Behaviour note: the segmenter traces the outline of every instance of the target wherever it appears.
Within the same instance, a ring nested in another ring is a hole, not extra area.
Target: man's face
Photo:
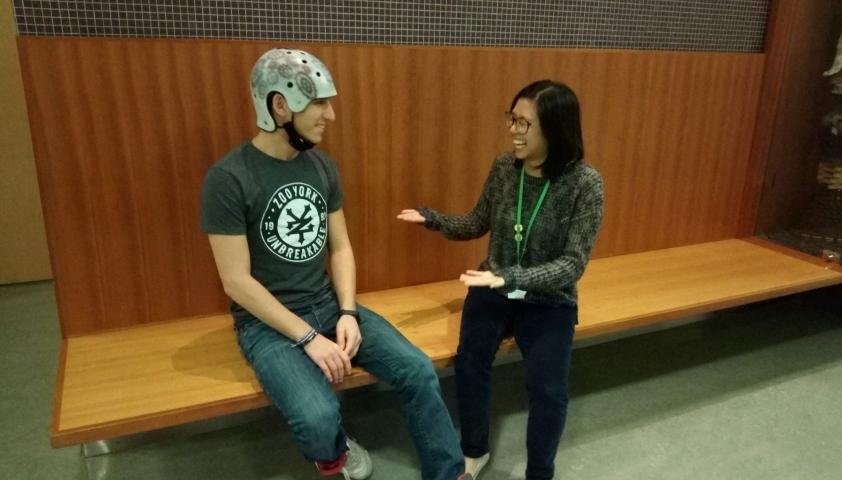
[[[304,110],[296,114],[294,118],[294,127],[304,138],[316,144],[321,142],[328,122],[334,121],[336,117],[335,112],[329,99],[315,99]]]

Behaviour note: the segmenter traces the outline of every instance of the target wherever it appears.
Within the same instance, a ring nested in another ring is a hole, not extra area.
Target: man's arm
[[[341,208],[328,215],[328,230],[332,281],[338,297],[340,308],[344,310],[356,310],[356,270],[353,250],[348,236],[346,223],[343,210]],[[349,315],[342,315],[337,325],[337,343],[351,358],[355,356],[362,340],[356,319]]]
[[[329,214],[328,219],[329,246],[332,278],[341,309],[356,310],[356,273],[354,253],[349,239],[343,210],[341,209]]]
[[[234,301],[253,315],[282,334],[294,340],[300,339],[311,329],[310,325],[286,308],[261,284],[250,273],[250,256],[245,235],[227,235],[209,234],[209,240],[225,293]],[[348,355],[340,349],[338,345],[319,334],[315,339],[305,346],[305,352],[322,370],[330,382],[339,383],[351,367]]]

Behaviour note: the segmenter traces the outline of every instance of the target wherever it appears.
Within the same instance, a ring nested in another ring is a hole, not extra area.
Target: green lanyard
[[[528,224],[526,229],[525,238],[523,233],[522,216],[523,190],[525,173],[525,166],[521,171],[518,195],[518,199],[516,217],[516,223],[514,227],[515,234],[514,237],[517,249],[517,257],[518,265],[520,266],[526,247],[534,221],[549,189],[550,183],[549,178],[546,182],[533,210]]]

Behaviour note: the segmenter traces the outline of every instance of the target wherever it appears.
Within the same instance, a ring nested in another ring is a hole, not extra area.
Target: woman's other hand
[[[401,213],[397,215],[397,219],[408,222],[412,223],[416,223],[423,224],[426,220],[417,210],[413,209],[403,209]]]
[[[482,287],[499,288],[505,285],[505,280],[502,278],[489,271],[482,271],[468,270],[460,276],[459,280],[469,287]]]

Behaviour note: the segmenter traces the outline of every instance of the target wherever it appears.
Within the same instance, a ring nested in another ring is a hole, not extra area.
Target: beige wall
[[[47,279],[52,277],[49,260],[43,219],[22,84],[16,42],[16,30],[13,18],[12,2],[0,2],[0,65],[4,65],[0,72],[0,111],[2,115],[2,127],[0,133],[0,178],[0,284]]]

